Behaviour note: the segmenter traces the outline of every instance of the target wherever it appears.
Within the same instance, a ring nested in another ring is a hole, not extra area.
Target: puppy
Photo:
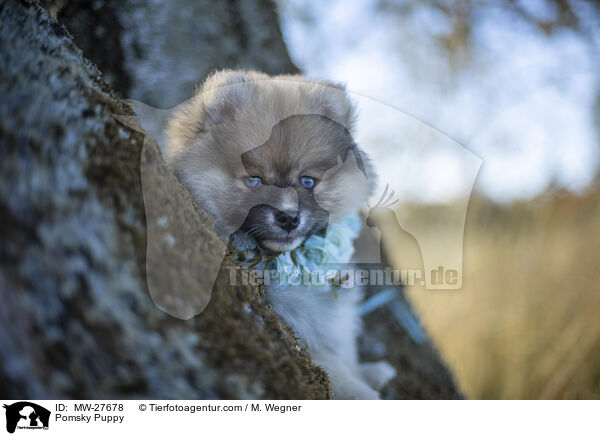
[[[351,137],[355,110],[345,90],[334,83],[310,81],[301,76],[268,76],[259,72],[223,71],[211,75],[192,98],[178,108],[168,122],[166,155],[168,164],[196,201],[214,219],[216,231],[225,238],[238,234],[236,241],[249,241],[261,255],[274,257],[304,249],[304,244],[326,234],[329,228],[357,214],[372,192],[376,181],[370,162]],[[361,328],[357,307],[361,299],[361,289],[355,288],[332,292],[329,284],[313,285],[265,286],[265,296],[277,314],[285,320],[306,345],[317,363],[324,367],[332,380],[335,399],[379,399],[378,389],[394,375],[394,370],[385,362],[359,365],[356,338]],[[353,250],[350,237],[349,244],[340,244],[341,259],[347,262]]]

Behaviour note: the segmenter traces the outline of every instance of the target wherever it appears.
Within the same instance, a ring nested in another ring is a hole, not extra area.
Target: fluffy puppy
[[[176,109],[167,126],[167,162],[178,178],[190,191],[194,199],[214,220],[216,230],[225,238],[237,232],[250,237],[264,253],[279,253],[295,249],[313,235],[325,232],[329,223],[338,221],[357,213],[366,201],[374,187],[374,175],[369,161],[351,138],[355,110],[344,89],[332,83],[310,81],[301,76],[269,76],[257,72],[223,71],[210,76],[194,96]],[[359,365],[355,339],[361,327],[356,305],[361,299],[360,289],[341,290],[339,297],[315,286],[289,286],[282,290],[266,286],[265,295],[272,307],[307,345],[316,362],[324,367],[330,376],[336,398],[378,398],[377,390],[395,373],[387,363]]]

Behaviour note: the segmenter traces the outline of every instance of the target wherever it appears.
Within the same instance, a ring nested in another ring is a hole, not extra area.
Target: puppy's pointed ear
[[[214,74],[206,80],[197,95],[201,97],[202,105],[202,130],[209,130],[212,126],[235,119],[236,113],[251,103],[254,97],[255,88],[252,82],[243,72],[229,71],[222,71]]]
[[[356,110],[355,106],[347,92],[344,85],[328,81],[320,81],[315,84],[313,96],[317,112],[326,117],[343,125],[348,131],[352,132],[356,119]]]

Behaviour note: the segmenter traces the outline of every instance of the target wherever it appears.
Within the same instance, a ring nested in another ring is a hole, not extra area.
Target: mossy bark
[[[140,175],[143,135],[125,128],[112,117],[113,113],[129,114],[129,110],[100,78],[99,70],[83,57],[63,27],[56,23],[36,2],[8,1],[0,10],[1,29],[0,106],[1,175],[0,194],[1,224],[0,283],[0,396],[7,398],[69,397],[74,398],[147,397],[172,398],[330,398],[328,377],[297,344],[291,332],[265,303],[259,288],[229,285],[225,272],[218,277],[210,303],[202,315],[185,321],[172,318],[152,305],[146,286],[146,225]],[[178,207],[164,211],[170,221],[193,228],[204,241],[187,262],[201,262],[212,255],[211,246],[219,242],[206,215],[195,206],[188,193],[166,169],[155,143],[146,145],[147,177],[154,178],[154,185],[164,189],[155,195],[178,198]],[[224,262],[234,262],[228,254]]]

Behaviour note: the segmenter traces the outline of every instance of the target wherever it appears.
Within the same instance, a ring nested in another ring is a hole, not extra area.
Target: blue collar
[[[234,242],[242,255],[241,262],[246,268],[267,271],[278,277],[281,283],[288,283],[292,282],[303,273],[324,272],[328,269],[327,264],[348,264],[354,252],[353,240],[358,237],[362,224],[360,217],[356,214],[337,222],[333,222],[328,225],[325,236],[313,235],[295,249],[270,256],[263,253],[257,248],[255,243],[251,238],[238,235],[234,236]],[[277,289],[283,289],[288,286],[276,286]]]

